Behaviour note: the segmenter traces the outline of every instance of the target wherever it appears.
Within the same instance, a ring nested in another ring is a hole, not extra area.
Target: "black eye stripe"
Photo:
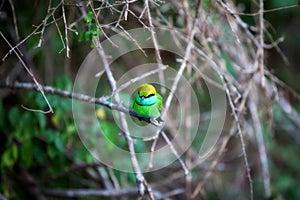
[[[151,94],[147,96],[140,95],[139,91],[138,94],[141,98],[142,97],[148,98],[154,96],[156,94]]]

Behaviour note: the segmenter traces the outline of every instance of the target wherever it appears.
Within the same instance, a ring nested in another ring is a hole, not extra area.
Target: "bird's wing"
[[[160,94],[157,93],[156,96],[157,94],[157,99],[159,103],[159,111],[161,111],[163,106],[163,99]]]

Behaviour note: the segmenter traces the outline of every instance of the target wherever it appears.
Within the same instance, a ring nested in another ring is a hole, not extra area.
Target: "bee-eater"
[[[140,117],[151,118],[159,118],[161,113],[162,108],[163,100],[160,94],[156,92],[156,90],[154,86],[150,84],[143,84],[138,87],[138,88],[137,92],[135,96],[133,105],[133,109]]]

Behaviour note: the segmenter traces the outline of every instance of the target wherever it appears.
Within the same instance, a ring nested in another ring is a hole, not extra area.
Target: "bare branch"
[[[21,63],[28,73],[32,78],[38,89],[38,91],[40,91],[49,109],[48,111],[37,110],[29,109],[27,110],[34,111],[45,113],[53,113],[53,110],[48,100],[45,95],[43,90],[41,86],[34,76],[30,69],[27,67],[25,63],[20,56],[12,46],[2,33],[0,30],[0,34],[2,37],[10,47],[13,51]]]
[[[271,193],[270,180],[270,175],[269,171],[267,155],[263,137],[263,131],[260,120],[259,119],[257,105],[258,103],[256,97],[258,96],[257,91],[255,92],[252,91],[252,95],[249,98],[248,104],[249,108],[252,118],[253,122],[253,126],[255,133],[255,134],[257,141],[260,159],[261,165],[262,167],[262,171],[264,186],[265,197],[267,198],[270,197]],[[253,91],[256,88],[252,88]]]
[[[69,46],[68,33],[68,27],[66,19],[65,9],[64,6],[65,6],[64,4],[64,0],[61,1],[62,6],[62,10],[63,20],[65,28],[65,40],[66,46],[67,58],[70,58],[70,50]]]
[[[259,0],[260,15],[259,16],[259,43],[260,45],[257,54],[259,62],[258,66],[260,74],[261,82],[261,84],[264,88],[265,84],[264,66],[264,17],[263,13],[264,9],[264,5],[263,0]],[[267,195],[270,196],[270,195],[271,194]]]
[[[51,7],[52,0],[49,0],[47,12],[47,14],[43,21],[43,24],[40,36],[39,42],[37,46],[37,47],[41,47],[42,43],[44,39],[43,40],[43,35],[45,30],[47,21],[48,19],[51,15],[49,15]],[[53,13],[52,14],[54,17]]]
[[[77,198],[82,197],[93,197],[91,196],[98,197],[113,197],[132,196],[138,196],[138,189],[136,188],[129,188],[131,189],[111,190],[102,190],[82,189],[44,189],[42,190],[43,194],[47,196],[58,197],[72,198],[77,197]]]
[[[213,171],[218,163],[221,156],[224,152],[227,145],[230,139],[234,134],[236,130],[235,131],[235,126],[230,126],[232,127],[227,135],[223,138],[221,143],[219,146],[218,151],[216,156],[209,166],[207,171],[206,171],[204,176],[201,182],[199,182],[194,191],[191,197],[194,198],[199,194],[203,187],[203,186],[209,178],[212,175]],[[195,165],[195,166],[199,164],[197,163],[193,164]]]
[[[134,144],[130,135],[128,127],[127,122],[123,113],[120,112],[119,115],[123,133],[127,143],[130,155],[132,165],[136,178],[139,190],[140,195],[143,196],[146,194],[150,199],[154,199],[153,194],[151,188],[148,184],[142,173],[135,153]],[[114,78],[113,74],[110,69],[107,59],[106,55],[99,40],[99,38],[97,38],[93,40],[94,43],[98,53],[103,63],[106,74],[107,75],[110,86],[113,92],[115,91],[117,87],[115,78]],[[120,104],[121,100],[117,92],[114,97],[113,97],[118,104]],[[94,11],[92,12],[95,13],[95,12],[92,7],[90,8]]]
[[[232,100],[230,91],[225,79],[223,76],[224,75],[219,74],[222,79],[226,85],[225,88],[226,95],[230,105],[232,114],[237,127],[237,131],[241,142],[243,156],[247,174],[248,179],[249,183],[250,191],[250,196],[252,200],[254,199],[253,188],[253,183],[250,171],[250,165],[249,167],[248,157],[246,152],[246,148],[245,144],[242,130],[240,122],[237,114],[235,108],[236,108],[233,101]]]
[[[120,197],[118,198],[132,196],[137,198],[139,194],[139,192],[137,188],[127,188],[129,189],[111,190],[103,190],[83,189],[43,189],[42,191],[44,195],[51,197],[59,197],[70,198],[91,197]],[[155,199],[167,199],[170,197],[175,196],[179,194],[183,194],[185,189],[179,188],[168,192],[167,192],[163,194],[157,190],[153,191],[154,195],[155,195]]]
[[[36,28],[21,41],[16,45],[13,47],[11,47],[11,48],[7,54],[5,54],[5,55],[2,59],[3,61],[13,52],[17,49],[18,51],[18,47],[21,45],[31,37],[35,34],[38,33],[39,28],[42,27],[43,23],[41,23],[37,26],[36,27]],[[60,7],[60,6],[62,2],[59,2],[57,6],[53,8],[51,13],[48,14],[51,15]]]
[[[44,92],[49,94],[56,95],[66,98],[70,98],[81,101],[89,103],[93,103],[104,106],[110,109],[119,111],[130,115],[142,121],[153,124],[153,125],[157,126],[157,124],[150,122],[152,121],[148,118],[141,117],[132,110],[121,105],[122,104],[117,104],[107,101],[107,98],[102,97],[98,98],[82,94],[77,93],[73,93],[68,91],[57,89],[50,86],[46,86],[40,85],[40,86]],[[16,82],[12,84],[3,82],[0,83],[0,88],[20,89],[41,91],[37,88],[39,87],[32,83],[19,82]]]
[[[145,9],[147,13],[148,22],[149,22],[151,36],[153,43],[155,51],[155,57],[157,62],[159,66],[162,65],[162,60],[159,49],[157,39],[155,35],[154,27],[152,22],[152,18],[149,6],[149,1],[147,0],[144,1],[145,6],[144,10]],[[163,86],[165,82],[165,78],[163,73],[159,73],[159,76],[160,82]],[[162,93],[165,93],[164,89],[162,88],[163,89]]]
[[[164,132],[163,130],[161,133],[163,137],[166,142],[170,147],[173,153],[176,157],[178,161],[179,161],[182,166],[182,167],[184,170],[184,174],[187,175],[189,174],[189,171],[182,159],[180,157],[175,148],[172,144],[168,137],[167,136]]]
[[[13,3],[12,0],[9,0],[10,5],[12,10],[13,17],[14,27],[17,39],[18,42],[20,39],[20,35],[19,34],[17,22],[16,17],[15,8]]]

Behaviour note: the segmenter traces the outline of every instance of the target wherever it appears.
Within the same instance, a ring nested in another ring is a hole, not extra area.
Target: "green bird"
[[[163,100],[160,94],[157,93],[156,90],[154,86],[150,84],[143,84],[138,87],[138,88],[137,92],[135,96],[133,106],[132,106],[134,111],[141,117],[150,118],[159,118],[161,113],[162,108]]]

